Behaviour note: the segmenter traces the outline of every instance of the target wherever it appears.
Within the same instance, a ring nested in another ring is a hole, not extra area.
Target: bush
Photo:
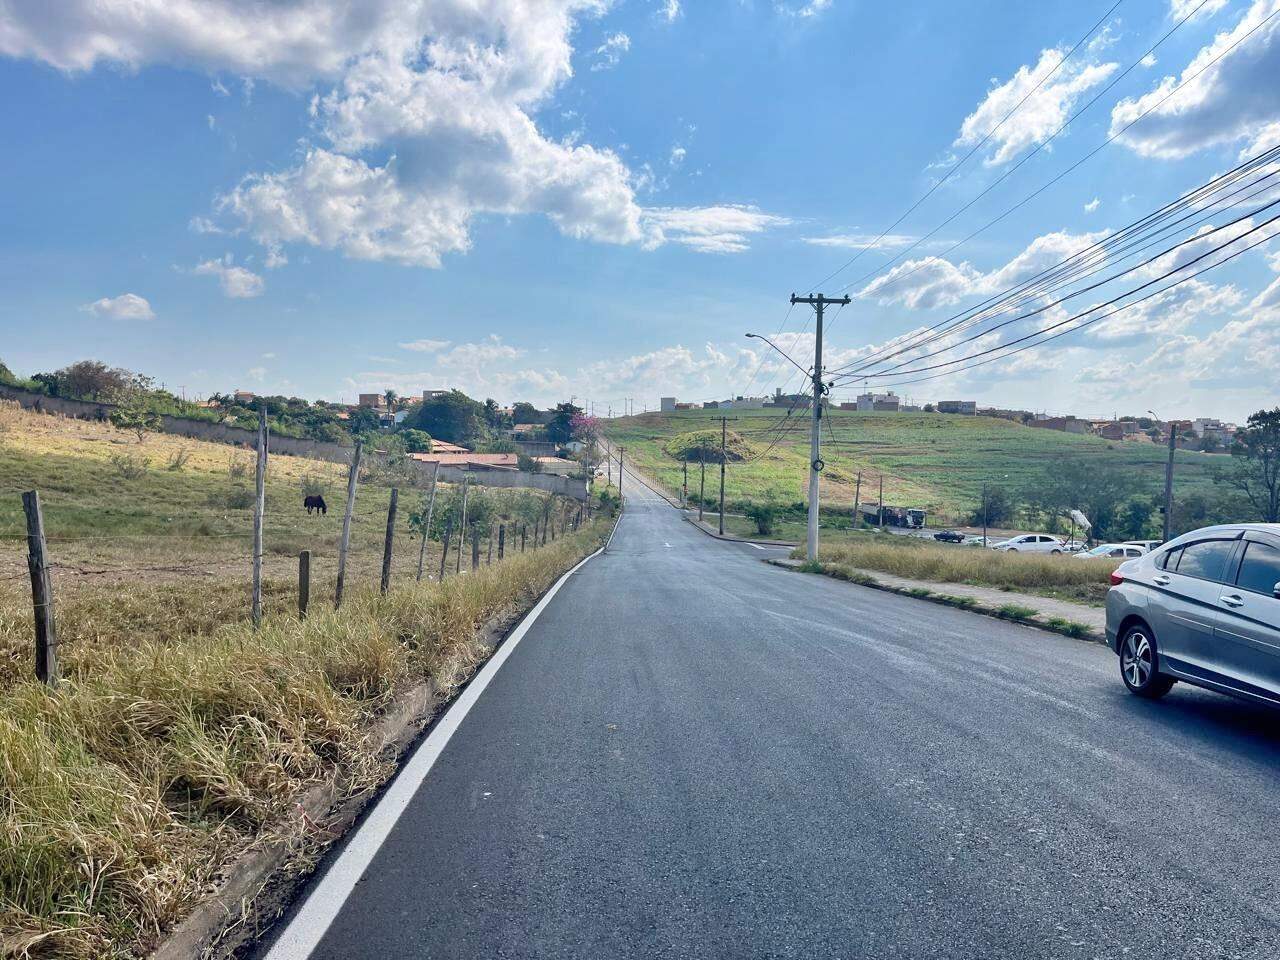
[[[133,480],[139,479],[145,475],[150,465],[150,458],[130,453],[118,453],[111,456],[110,460],[114,472],[120,479]]]
[[[542,473],[542,466],[540,462],[534,458],[524,453],[517,453],[517,465],[518,469],[524,472],[537,473]]]
[[[753,503],[745,510],[745,515],[756,524],[757,533],[762,536],[770,536],[774,531],[774,525],[779,511],[776,505],[768,503],[761,504]]]
[[[304,474],[300,479],[300,484],[304,497],[315,496],[323,496],[328,492],[329,486],[323,479],[312,474]]]
[[[255,492],[246,486],[237,484],[232,486],[223,499],[222,505],[231,509],[247,509],[254,505],[256,498]]]
[[[228,464],[228,474],[232,481],[242,479],[247,476],[250,464],[248,459],[239,457],[235,457],[230,460]]]
[[[186,447],[182,447],[175,451],[168,459],[166,467],[169,471],[178,472],[183,470],[190,458],[190,454]]]
[[[679,461],[699,463],[705,458],[706,463],[721,463],[721,431],[712,429],[687,432],[673,437],[664,443],[663,450],[667,455]],[[752,455],[752,447],[742,436],[730,430],[725,436],[724,460],[731,463],[743,461]]]

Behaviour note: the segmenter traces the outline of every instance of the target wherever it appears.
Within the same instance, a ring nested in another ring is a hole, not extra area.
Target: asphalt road
[[[608,552],[582,567],[547,606],[462,722],[309,956],[317,958],[896,957],[1250,957],[1280,957],[1280,720],[1259,709],[1181,686],[1157,704],[1128,696],[1106,648],[919,601],[766,565],[767,550],[712,540],[633,484],[627,510]]]

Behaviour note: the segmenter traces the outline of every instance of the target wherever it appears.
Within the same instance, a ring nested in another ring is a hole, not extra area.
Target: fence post
[[[299,588],[298,599],[300,620],[305,620],[309,604],[310,584],[310,572],[311,550],[302,550],[299,555]]]
[[[28,561],[32,590],[35,628],[35,671],[37,680],[54,687],[59,679],[53,591],[46,547],[42,513],[38,492],[33,490],[22,493],[22,497],[27,527]]]
[[[446,567],[447,555],[452,535],[453,523],[452,518],[448,518],[443,538],[442,552],[439,577],[439,581],[443,584],[446,574]]]
[[[267,446],[268,429],[266,406],[259,409],[259,424],[257,442],[257,459],[255,479],[255,499],[253,529],[252,588],[252,621],[255,627],[260,625],[262,617],[262,591],[263,525],[265,506],[265,479],[268,453]]]
[[[488,536],[488,543],[486,565],[491,565],[493,560],[494,548],[494,535],[492,527],[491,525]]]
[[[384,547],[380,589],[382,596],[387,594],[390,584],[394,534],[398,503],[398,487],[391,488]]]
[[[467,513],[470,477],[465,477],[464,481],[463,496],[461,504],[458,551],[456,559],[455,573],[461,573],[462,556],[466,538]]]
[[[471,563],[473,572],[478,568],[480,561],[480,548],[478,536],[478,529],[476,523],[471,523],[471,540],[472,554]]]
[[[421,582],[426,549],[429,538],[436,494],[436,490],[440,461],[435,461],[431,482],[428,509],[425,524],[422,531],[422,540],[418,562],[416,580]]]
[[[349,545],[351,522],[356,496],[363,441],[357,440],[355,446],[350,467],[346,503],[340,540],[337,579],[335,595],[335,609],[341,606],[345,581],[346,563]]]
[[[500,562],[504,558],[505,538],[505,524],[500,524],[498,534],[498,558]]]
[[[520,551],[525,552],[526,548],[527,524],[522,524],[520,530]]]
[[[547,541],[549,523],[551,507],[551,497],[545,502],[542,523],[541,545],[546,545]]]

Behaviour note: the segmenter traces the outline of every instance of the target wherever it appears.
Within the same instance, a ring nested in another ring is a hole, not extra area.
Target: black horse
[[[323,515],[327,514],[327,506],[322,496],[318,495],[307,495],[304,500],[304,505],[309,516],[314,509]]]

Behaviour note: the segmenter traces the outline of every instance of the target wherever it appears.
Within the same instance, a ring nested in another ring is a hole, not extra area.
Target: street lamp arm
[[[761,335],[750,333],[744,335],[748,338],[760,339],[771,347],[803,374],[807,377],[811,376],[811,371],[802,367],[786,353],[768,338]]]

